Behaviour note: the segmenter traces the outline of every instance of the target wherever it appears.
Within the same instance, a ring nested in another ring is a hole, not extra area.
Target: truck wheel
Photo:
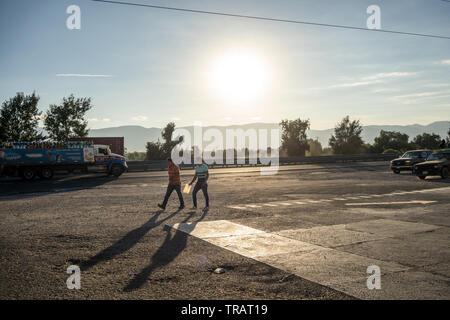
[[[25,168],[21,170],[20,174],[23,180],[30,181],[34,179],[35,177],[35,171],[31,168]]]
[[[52,179],[54,173],[52,168],[46,167],[45,167],[40,170],[39,175],[41,178],[47,180]]]
[[[400,172],[400,170],[394,170],[392,171],[396,174],[399,174]]]
[[[111,174],[115,176],[115,177],[119,177],[123,172],[124,171],[122,167],[118,165],[113,165],[111,169]]]
[[[427,176],[421,175],[419,176],[418,177],[422,180],[424,180],[426,177]]]
[[[445,168],[442,168],[441,172],[441,176],[444,180],[445,179],[449,178],[449,169],[447,167],[443,167]]]

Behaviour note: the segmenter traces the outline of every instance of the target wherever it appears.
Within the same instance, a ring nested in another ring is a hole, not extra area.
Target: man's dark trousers
[[[162,205],[165,208],[167,204],[169,198],[173,191],[174,190],[177,192],[180,203],[180,207],[184,206],[184,202],[183,197],[181,191],[181,186],[177,184],[169,184],[167,188],[166,194]]]
[[[203,180],[199,179],[196,184],[193,191],[193,201],[194,207],[197,207],[197,192],[201,189],[204,195],[206,203],[206,206],[210,207],[209,206],[209,198],[207,190],[208,185],[207,184],[205,180]]]

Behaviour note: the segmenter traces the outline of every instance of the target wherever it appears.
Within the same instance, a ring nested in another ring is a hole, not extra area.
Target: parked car
[[[450,162],[450,149],[441,149],[443,150],[438,150],[432,153],[427,159],[427,161],[414,165],[414,172],[420,179],[424,179],[428,176],[432,176],[439,175],[444,179],[449,178]]]
[[[405,152],[402,156],[391,161],[390,165],[391,169],[394,173],[398,174],[402,171],[412,171],[415,164],[426,161],[429,155],[432,154],[432,150],[413,150]]]

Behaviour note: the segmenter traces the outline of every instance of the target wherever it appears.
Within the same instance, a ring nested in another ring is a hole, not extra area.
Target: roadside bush
[[[382,154],[402,154],[402,152],[398,150],[394,149],[387,149],[383,151]]]

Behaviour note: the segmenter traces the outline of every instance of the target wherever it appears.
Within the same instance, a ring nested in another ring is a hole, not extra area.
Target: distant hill
[[[161,138],[161,128],[147,128],[140,126],[122,126],[99,129],[90,129],[90,136],[95,137],[105,137],[120,136],[125,138],[125,146],[129,152],[138,151],[145,151],[146,142],[151,141],[157,141],[158,138]],[[408,134],[411,140],[418,134],[427,133],[434,133],[438,134],[442,137],[446,137],[450,126],[450,121],[434,122],[428,125],[417,125],[419,124],[401,126],[399,125],[377,125],[363,126],[362,138],[365,142],[374,143],[374,138],[378,136],[381,130],[393,131],[397,131]],[[279,124],[273,123],[249,123],[251,124],[228,126],[203,127],[203,131],[209,128],[217,128],[225,135],[225,129],[231,129],[242,128],[243,130],[252,129],[266,129],[277,128]],[[307,135],[311,138],[318,138],[324,148],[328,145],[328,141],[334,131],[334,128],[323,130],[308,130]],[[193,126],[183,128],[193,133]]]

